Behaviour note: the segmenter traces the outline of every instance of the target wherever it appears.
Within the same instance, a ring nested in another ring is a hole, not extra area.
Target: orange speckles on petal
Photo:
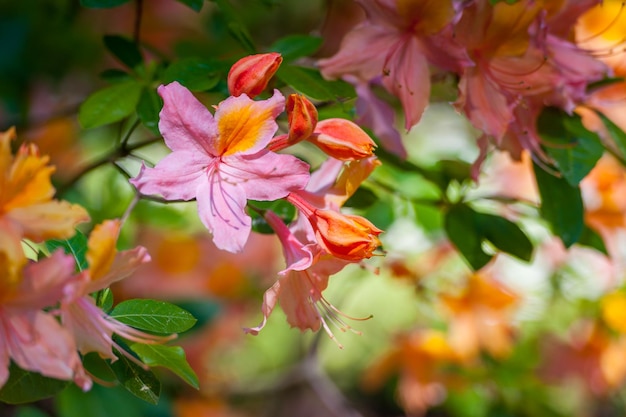
[[[88,244],[88,249],[86,257],[89,264],[90,274],[92,280],[96,280],[104,275],[109,271],[117,253],[116,244],[121,224],[119,220],[108,220],[96,226],[89,237]]]

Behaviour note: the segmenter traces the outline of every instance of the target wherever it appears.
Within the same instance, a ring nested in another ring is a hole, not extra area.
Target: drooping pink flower
[[[288,228],[279,217],[269,212],[264,216],[281,241],[287,265],[274,285],[266,291],[262,307],[263,319],[260,325],[244,330],[248,333],[257,335],[265,325],[276,304],[280,303],[290,325],[303,331],[309,329],[316,331],[322,327],[334,341],[334,337],[329,324],[337,325],[342,331],[351,330],[350,326],[344,322],[344,318],[355,319],[345,315],[324,298],[322,293],[327,287],[330,276],[340,271],[355,259],[341,259],[331,254],[320,244],[315,231],[310,222],[304,215],[299,216]],[[339,214],[338,210],[379,163],[373,156],[365,159],[346,163],[330,158],[311,175],[311,180],[300,197],[312,201],[327,212]]]
[[[83,355],[89,352],[98,352],[102,357],[117,361],[117,357],[111,349],[115,348],[122,353],[126,352],[112,339],[113,333],[135,342],[148,344],[161,343],[171,340],[175,336],[154,336],[128,326],[111,317],[96,305],[95,301],[89,294],[108,287],[113,283],[129,276],[142,264],[151,260],[146,250],[140,246],[134,249],[119,252],[115,249],[121,223],[117,220],[108,220],[94,228],[88,242],[87,260],[89,264],[89,269],[82,272],[76,281],[66,286],[64,298],[61,305],[61,317],[63,325],[73,333],[78,349]]]
[[[75,280],[73,258],[58,251],[51,256],[36,263],[30,263],[19,272],[19,280],[11,280],[7,272],[7,265],[0,261],[0,387],[4,385],[9,375],[8,370],[10,360],[14,361],[21,369],[40,373],[45,376],[65,380],[73,380],[84,390],[91,388],[91,381],[86,375],[77,352],[77,348],[71,333],[58,322],[51,314],[44,312],[43,308],[54,306],[62,299],[65,287]]]
[[[327,59],[320,59],[319,63],[323,76],[330,78],[335,78],[352,75],[366,82],[380,77],[384,86],[392,94],[400,99],[405,113],[405,126],[407,130],[417,123],[429,101],[430,87],[429,63],[445,69],[455,69],[467,62],[464,51],[455,44],[450,36],[442,36],[443,31],[457,18],[457,11],[452,0],[414,2],[403,0],[373,0],[371,1],[358,1],[367,14],[366,21],[358,25],[346,35],[338,53]]]
[[[280,155],[265,149],[277,129],[275,118],[283,111],[284,98],[277,90],[269,100],[253,101],[247,96],[230,97],[219,104],[214,116],[185,88],[175,82],[159,88],[159,92],[165,103],[160,115],[159,127],[167,145],[173,152],[152,168],[142,167],[138,176],[130,181],[144,194],[160,194],[167,200],[197,200],[200,219],[213,235],[214,242],[218,248],[233,252],[241,251],[251,231],[251,218],[245,213],[246,200],[275,200],[286,196],[289,192],[304,188],[309,178],[308,165],[291,155]]]

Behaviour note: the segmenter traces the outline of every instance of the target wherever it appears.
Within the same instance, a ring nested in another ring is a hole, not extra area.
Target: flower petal
[[[396,42],[399,36],[396,29],[366,24],[362,24],[354,29],[345,36],[338,53],[327,59],[323,59],[318,62],[323,76],[327,78],[338,78],[347,74],[351,74],[363,80],[369,80],[383,74],[384,61],[390,49]]]
[[[248,199],[267,201],[281,198],[293,191],[304,189],[309,179],[309,166],[294,156],[283,154],[278,154],[266,151],[253,155],[235,155],[223,159],[223,163],[220,168],[223,179],[229,182],[238,183],[244,191]]]
[[[249,154],[255,153],[266,147],[279,127],[274,120],[284,111],[285,99],[278,90],[274,90],[273,96],[267,100],[253,101],[246,94],[236,97],[230,97],[219,104],[215,114],[215,119],[217,123],[219,134],[215,146],[216,155]]]
[[[9,218],[19,224],[22,229],[24,237],[37,241],[55,238],[68,238],[75,234],[75,228],[77,224],[89,220],[89,217],[85,209],[77,205],[73,205],[65,201],[59,201],[54,200],[46,202],[13,209],[7,215]]]
[[[206,167],[211,163],[212,159],[207,154],[190,151],[175,151],[170,154],[160,161],[154,168],[142,167],[138,175],[129,181],[142,193],[148,195],[159,194],[168,200],[174,200],[178,199],[187,200],[193,200],[196,196],[196,191],[199,185],[202,181],[206,181],[204,175]]]
[[[217,126],[212,115],[206,107],[196,99],[190,91],[177,82],[173,82],[167,85],[161,85],[158,89],[158,93],[163,99],[164,105],[160,113],[159,129],[163,136],[166,144],[172,151],[184,150],[189,152],[198,151],[211,154],[214,149],[214,142],[217,136]]]
[[[421,119],[422,114],[429,102],[430,92],[430,74],[428,62],[421,49],[418,39],[414,37],[410,37],[405,40],[398,41],[388,55],[385,65],[383,83],[390,92],[400,99],[405,114],[405,127],[407,131]]]
[[[245,192],[240,185],[224,179],[220,171],[212,170],[208,175],[208,182],[202,182],[198,188],[197,198],[199,218],[213,235],[213,240],[216,246],[220,249],[235,253],[240,252],[245,244],[251,231],[251,219],[244,211],[247,202]]]

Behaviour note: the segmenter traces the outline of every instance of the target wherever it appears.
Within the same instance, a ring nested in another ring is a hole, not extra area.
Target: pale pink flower
[[[82,273],[76,281],[67,285],[64,298],[61,305],[61,316],[63,325],[73,333],[79,351],[83,354],[90,352],[97,352],[104,358],[117,360],[117,356],[112,352],[114,347],[121,353],[126,352],[112,338],[114,333],[126,339],[139,343],[153,344],[166,342],[174,337],[163,337],[151,335],[128,326],[111,317],[99,308],[89,294],[108,287],[113,283],[129,276],[142,264],[151,260],[146,250],[140,246],[134,249],[118,252],[115,247],[121,224],[118,220],[109,220],[97,226],[91,234],[88,243],[87,261],[90,267]],[[127,355],[133,361],[132,355]]]
[[[277,129],[275,119],[284,109],[284,97],[276,90],[270,100],[252,101],[248,96],[230,97],[219,104],[214,116],[185,88],[175,82],[159,88],[159,92],[165,103],[160,115],[159,127],[167,145],[173,152],[152,168],[142,167],[138,176],[130,181],[144,194],[160,194],[167,200],[197,200],[200,219],[213,235],[214,242],[218,248],[233,252],[241,251],[251,231],[251,217],[244,211],[248,199],[267,201],[285,197],[289,192],[302,189],[309,179],[308,165],[293,156],[278,154],[268,151],[266,147]]]
[[[74,339],[68,330],[61,326],[55,318],[41,309],[53,306],[61,300],[66,286],[74,280],[74,259],[58,251],[51,256],[36,263],[30,263],[22,270],[18,281],[10,281],[5,269],[8,265],[0,263],[0,387],[5,384],[9,375],[8,369],[10,360],[14,361],[21,369],[40,373],[45,376],[65,380],[73,380],[84,390],[91,388],[91,380],[86,376],[79,357]]]

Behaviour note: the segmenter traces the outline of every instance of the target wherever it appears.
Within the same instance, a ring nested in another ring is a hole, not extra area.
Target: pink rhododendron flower
[[[441,36],[443,32],[456,17],[457,13],[451,0],[436,1],[375,0],[371,1],[358,1],[368,15],[366,21],[358,25],[346,35],[337,54],[327,59],[320,59],[319,63],[323,76],[331,78],[353,75],[366,82],[381,76],[384,87],[392,94],[400,99],[405,113],[405,126],[407,130],[417,123],[428,103],[430,91],[430,77],[429,64],[432,63],[444,69],[454,69],[466,61],[464,51],[453,42],[451,36]]]
[[[151,259],[143,247],[120,252],[115,249],[121,223],[117,220],[108,220],[94,228],[88,242],[87,260],[89,264],[89,269],[83,272],[77,281],[68,285],[65,290],[65,296],[61,305],[61,316],[63,325],[71,331],[75,337],[78,349],[81,353],[98,352],[102,357],[117,361],[117,357],[113,352],[112,348],[116,348],[120,352],[126,352],[113,341],[112,336],[116,334],[128,340],[140,343],[162,343],[173,338],[154,336],[135,329],[109,316],[96,306],[95,301],[89,294],[108,287],[113,283],[132,274],[137,267]],[[126,355],[132,360],[131,355]]]
[[[197,200],[200,219],[211,232],[217,247],[232,252],[241,252],[251,230],[251,218],[245,213],[246,200],[275,200],[286,196],[289,192],[302,189],[309,179],[308,165],[291,155],[279,155],[265,149],[277,129],[275,118],[283,111],[284,98],[277,90],[269,100],[253,101],[247,96],[230,97],[219,104],[214,116],[184,87],[175,82],[159,88],[159,92],[165,103],[160,115],[159,127],[167,145],[173,152],[152,168],[143,167],[137,177],[131,181],[143,194],[160,194],[166,199]]]
[[[36,263],[29,263],[21,272],[18,280],[11,281],[6,269],[7,265],[0,261],[0,387],[4,385],[9,375],[9,360],[13,361],[22,369],[40,373],[45,376],[65,380],[73,380],[84,390],[91,388],[91,380],[86,376],[77,352],[76,344],[70,333],[53,317],[41,309],[53,306],[62,299],[65,287],[75,280],[73,258],[58,251],[51,256]]]
[[[267,212],[265,218],[276,233],[282,244],[287,266],[280,274],[279,280],[265,293],[262,307],[263,321],[257,327],[245,329],[246,333],[257,334],[265,325],[276,304],[280,303],[290,325],[303,331],[309,329],[316,331],[322,327],[334,341],[334,336],[328,324],[335,324],[343,331],[352,330],[343,318],[356,319],[341,312],[323,297],[322,293],[327,287],[330,276],[340,271],[352,261],[334,256],[320,245],[315,231],[306,217],[302,215],[288,228],[275,213]],[[344,162],[330,158],[325,162],[311,176],[311,180],[301,195],[328,211],[339,214],[338,210],[379,163],[373,156],[359,161]]]

